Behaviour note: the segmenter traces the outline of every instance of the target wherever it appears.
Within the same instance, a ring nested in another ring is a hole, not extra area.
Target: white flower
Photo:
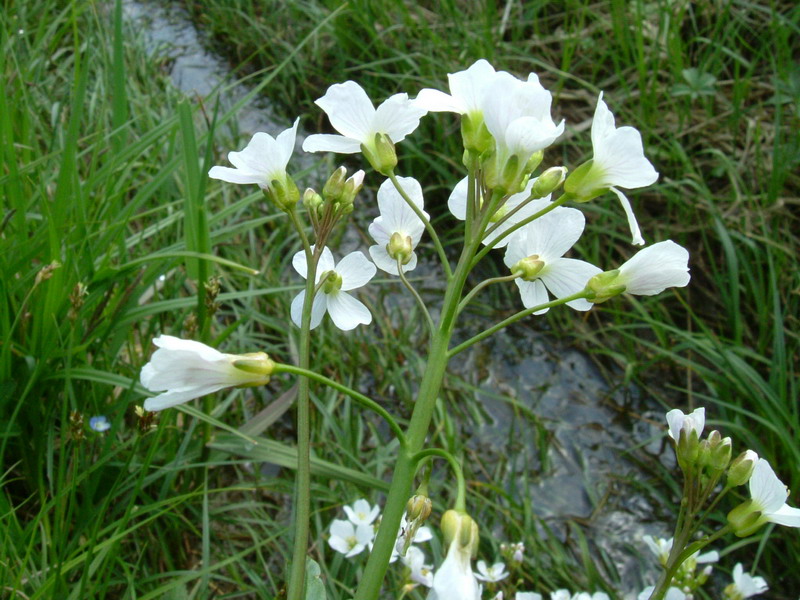
[[[551,145],[564,131],[564,120],[557,127],[550,116],[552,96],[539,82],[538,76],[533,73],[529,74],[527,81],[522,81],[505,72],[499,72],[492,82],[492,92],[484,96],[483,109],[486,126],[496,141],[496,151],[500,159],[498,164],[504,164],[513,155],[517,155],[522,163],[526,163],[532,154]]]
[[[542,595],[534,592],[516,592],[515,600],[542,600]]]
[[[368,260],[361,251],[356,251],[348,254],[337,265],[330,250],[326,247],[322,251],[317,268],[315,283],[319,283],[322,277],[330,273],[326,282],[314,297],[311,313],[311,329],[316,328],[320,323],[325,313],[329,312],[334,324],[342,330],[350,330],[361,324],[369,324],[373,318],[366,306],[346,292],[364,286],[377,272],[375,265]],[[294,323],[300,327],[302,316],[302,309],[306,290],[302,290],[293,300],[291,306],[291,316]],[[307,277],[307,265],[305,251],[299,251],[293,258],[292,264],[297,272],[303,277]]]
[[[741,563],[737,563],[732,571],[733,583],[726,587],[724,591],[726,597],[732,600],[743,600],[752,596],[766,592],[769,588],[764,578],[760,577],[754,577],[744,571]]]
[[[496,75],[494,67],[484,59],[480,59],[466,70],[448,75],[450,95],[437,90],[426,88],[420,91],[414,103],[427,111],[434,112],[453,112],[465,115],[482,115],[482,103],[487,92],[491,91]]]
[[[491,234],[484,237],[482,243],[487,246],[506,231],[523,220],[535,214],[550,205],[550,194],[540,199],[532,200],[512,215]],[[463,178],[455,187],[448,198],[448,207],[453,216],[460,220],[466,220],[468,192],[468,178]],[[530,180],[523,191],[513,195],[505,202],[491,218],[489,226],[491,226],[530,197],[532,187],[538,178]],[[495,249],[507,246],[512,236],[507,236],[494,245]],[[480,198],[481,205],[484,200]]]
[[[356,525],[371,525],[377,517],[379,513],[379,508],[376,504],[373,508],[366,499],[359,499],[354,502],[352,506],[344,506],[343,508],[350,522]]]
[[[678,588],[671,587],[666,591],[665,600],[686,600],[687,597],[685,593]],[[646,588],[638,595],[637,600],[649,600],[654,590],[654,586],[650,586]]]
[[[584,261],[562,257],[577,241],[584,229],[585,218],[579,210],[568,208],[557,208],[527,225],[514,234],[505,254],[504,262],[513,271],[521,271],[524,276],[514,279],[521,293],[524,306],[529,308],[549,302],[548,290],[559,299],[582,291],[591,277],[602,272],[598,268]],[[584,299],[577,299],[566,303],[573,308],[582,311],[590,309],[593,305]],[[533,313],[544,314],[548,308]]]
[[[89,425],[92,430],[102,433],[110,429],[111,428],[111,424],[105,416],[99,415],[101,416],[95,416],[90,418]]]
[[[273,365],[265,353],[239,355],[223,354],[217,350],[199,342],[163,335],[152,341],[158,348],[149,361],[142,369],[140,377],[142,385],[150,391],[165,392],[144,402],[144,409],[148,411],[159,411],[217,391],[224,388],[245,385],[267,384]],[[234,366],[238,362],[247,362],[248,370]]]
[[[372,542],[374,535],[374,531],[372,526],[363,524],[355,525],[349,521],[336,519],[332,523],[330,529],[331,536],[328,541],[330,546],[335,550],[349,558],[360,553]]]
[[[525,546],[523,542],[515,543],[510,544],[510,547],[513,552],[512,556],[512,560],[519,563],[523,561],[524,556]]]
[[[576,195],[593,197],[601,190],[608,188],[617,196],[626,215],[634,244],[643,246],[644,242],[629,200],[616,186],[628,189],[638,188],[650,185],[657,180],[658,174],[644,155],[641,135],[635,128],[628,126],[616,128],[614,117],[603,100],[603,92],[599,96],[592,125],[591,136],[593,148],[593,158],[588,169],[579,173],[580,167],[573,173],[572,182],[568,179],[565,183],[565,190]]]
[[[369,254],[377,267],[393,275],[398,275],[397,262],[389,253],[389,245],[394,243],[393,236],[403,244],[407,244],[405,249],[408,259],[402,267],[404,273],[413,270],[418,263],[414,248],[418,245],[425,228],[423,223],[399,193],[391,181],[386,179],[378,190],[377,197],[380,214],[369,227],[369,233],[378,244],[369,248]],[[421,186],[413,177],[396,177],[403,189],[416,206],[422,210],[424,203]],[[427,219],[428,214],[422,211]]]
[[[619,268],[619,274],[613,283],[624,285],[627,293],[638,295],[655,295],[670,287],[685,287],[690,279],[688,264],[688,251],[670,240],[666,240],[655,244],[639,251]]]
[[[212,167],[209,172],[209,177],[236,184],[257,184],[263,189],[269,189],[275,180],[284,183],[286,176],[286,167],[294,149],[296,135],[299,119],[296,119],[292,127],[283,131],[275,138],[266,133],[260,132],[255,133],[251,140],[241,152],[229,152],[228,159],[235,168],[216,166]]]
[[[477,562],[477,569],[479,574],[474,575],[479,580],[487,582],[497,582],[506,578],[509,574],[505,568],[505,564],[501,562],[498,562],[488,567],[485,561],[481,560]]]
[[[687,415],[683,413],[680,409],[674,409],[666,413],[666,419],[669,426],[669,436],[678,443],[682,430],[688,436],[693,430],[697,435],[699,439],[702,434],[705,423],[705,411],[704,406],[696,409],[691,413]]]
[[[459,543],[458,536],[455,536],[449,547],[446,558],[434,575],[432,588],[426,600],[480,600],[481,592],[481,587],[473,574],[471,566],[471,545],[464,546]]]
[[[415,546],[410,546],[406,555],[402,558],[402,562],[409,568],[410,572],[409,577],[413,583],[424,585],[430,589],[433,585],[433,569],[431,565],[425,565],[425,555],[423,551]]]
[[[551,600],[571,600],[572,596],[568,590],[564,589],[558,589],[551,593]]]
[[[789,495],[788,489],[779,479],[766,459],[760,458],[756,464],[748,485],[752,501],[751,510],[760,511],[764,520],[781,525],[792,527],[800,527],[800,509],[789,506],[786,501]]]
[[[385,134],[395,143],[399,142],[418,127],[420,119],[427,111],[414,105],[405,93],[395,94],[382,103],[376,111],[366,93],[360,85],[352,81],[346,81],[329,87],[325,95],[317,100],[316,104],[326,112],[332,125],[341,135],[317,134],[308,136],[303,143],[303,150],[307,152],[327,151],[348,154],[361,152],[362,144],[374,150],[375,134]]]
[[[649,535],[646,535],[642,538],[650,551],[656,556],[661,564],[666,564],[670,552],[673,544],[673,538],[666,539],[664,538],[655,538]]]

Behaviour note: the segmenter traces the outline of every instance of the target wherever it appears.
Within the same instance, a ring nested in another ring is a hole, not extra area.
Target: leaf
[[[321,578],[321,570],[317,562],[307,556],[305,584],[305,593],[304,600],[326,600],[325,586]]]

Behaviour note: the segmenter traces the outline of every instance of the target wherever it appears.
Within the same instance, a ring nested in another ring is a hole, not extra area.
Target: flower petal
[[[344,291],[339,292],[327,295],[327,305],[329,314],[337,327],[345,331],[351,330],[360,324],[369,324],[372,320],[371,314],[364,304]]]
[[[562,256],[577,242],[583,232],[585,225],[585,217],[581,211],[571,208],[558,207],[522,228],[525,232],[526,236],[525,256],[538,255],[546,264]]]
[[[369,253],[375,265],[380,269],[392,275],[399,276],[396,260],[390,257],[386,248],[386,244],[370,246]],[[417,266],[417,256],[413,251],[411,257],[408,263],[402,266],[403,274],[412,270]]]
[[[768,517],[769,521],[781,525],[792,527],[800,527],[800,509],[785,504],[777,510],[769,514]]]
[[[216,384],[218,385],[203,387],[194,387],[190,389],[178,390],[171,390],[154,397],[146,399],[143,406],[144,410],[153,412],[163,410],[215,392],[228,386],[224,384]]]
[[[327,296],[320,292],[315,295],[312,305],[311,314],[310,329],[315,329],[321,322],[327,309]],[[302,319],[302,310],[306,292],[303,289],[293,300],[291,304],[290,311],[292,321],[299,327],[301,327]]]
[[[516,278],[515,282],[519,288],[523,304],[527,309],[547,303],[549,299],[547,291],[542,281],[537,279],[531,282]],[[546,308],[542,310],[534,312],[535,315],[543,314],[550,309]]]
[[[625,284],[627,292],[638,295],[652,295],[657,294],[669,287],[683,287],[687,285],[690,279],[688,264],[689,256],[687,250],[668,239],[639,251],[619,268],[621,282]]]
[[[375,110],[371,101],[361,86],[353,81],[347,81],[343,83],[331,85],[324,96],[314,102],[325,111],[333,127],[340,133],[346,137],[364,142],[371,131],[371,124],[375,114]]]
[[[644,245],[645,241],[642,236],[636,218],[629,200],[627,198],[621,191],[613,187],[609,188],[618,198],[626,215],[626,216],[632,237],[632,243],[635,245]]]
[[[426,114],[426,110],[421,106],[414,104],[404,92],[392,96],[383,102],[377,109],[370,125],[369,134],[384,133],[388,135],[392,142],[397,143],[401,141],[418,127],[421,117]]]
[[[421,90],[413,101],[414,105],[429,112],[453,112],[462,114],[465,112],[463,104],[456,98],[441,91],[429,88],[426,88]]]
[[[466,219],[468,193],[468,177],[465,177],[456,184],[448,199],[448,208],[453,216],[457,219],[462,220]]]
[[[368,260],[364,254],[360,251],[354,251],[346,256],[336,265],[334,269],[337,274],[341,276],[342,282],[341,291],[347,291],[352,290],[363,286],[371,280],[375,275],[377,270],[374,264]]]
[[[587,262],[575,259],[565,258],[559,258],[548,263],[540,274],[540,278],[551,293],[559,299],[575,294],[585,289],[589,279],[603,271],[599,268]],[[594,305],[584,299],[578,299],[566,303],[573,309],[581,311],[589,311]]]
[[[353,138],[330,134],[314,134],[306,137],[301,148],[306,152],[330,152],[346,154],[352,154],[361,152],[361,141]]]
[[[248,172],[243,170],[220,166],[213,166],[208,173],[209,178],[236,184],[257,184],[263,187],[267,186],[267,179],[263,174]]]
[[[484,59],[479,59],[466,70],[448,75],[449,88],[453,97],[462,108],[459,112],[466,113],[480,112],[485,95],[491,87],[496,76],[496,72],[493,66]]]
[[[786,487],[777,476],[769,463],[766,459],[760,458],[756,464],[749,482],[749,488],[752,499],[764,513],[768,515],[777,511],[785,505],[786,498],[788,497],[788,491]]]

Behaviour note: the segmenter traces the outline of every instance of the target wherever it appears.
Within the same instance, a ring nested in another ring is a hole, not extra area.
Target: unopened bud
[[[732,454],[732,441],[730,437],[726,437],[721,439],[719,443],[715,445],[712,444],[711,453],[709,464],[715,471],[725,471],[727,468],[730,462]]]
[[[413,241],[410,236],[404,235],[399,232],[394,232],[391,237],[389,242],[386,247],[387,252],[390,257],[395,260],[399,259],[402,265],[408,264],[413,254]]]
[[[365,174],[363,170],[359,170],[346,180],[340,201],[344,205],[348,205],[352,207],[356,196],[361,189],[362,188]]]
[[[366,143],[361,145],[361,149],[362,153],[374,169],[378,172],[386,176],[393,172],[397,164],[397,158],[394,144],[387,134],[383,133],[375,133],[374,142],[369,147]]]
[[[413,521],[417,520],[424,521],[428,518],[432,510],[432,501],[428,496],[417,494],[408,500],[406,508],[407,518],[409,521]]]
[[[624,292],[627,286],[618,282],[619,270],[606,271],[593,276],[587,283],[587,288],[595,295],[586,299],[591,302],[597,304],[605,301]]]
[[[346,177],[346,170],[343,166],[336,169],[331,175],[323,187],[322,196],[326,201],[334,203],[339,201],[342,196],[344,190]]]
[[[312,188],[307,188],[303,195],[303,204],[311,214],[312,213],[318,214],[323,204],[323,197]]]
[[[703,440],[703,447],[696,430],[689,428],[683,428],[680,433],[680,437],[676,447],[676,453],[679,465],[684,470],[700,463],[701,446],[708,452],[708,447],[707,440]]]
[[[758,459],[758,454],[751,450],[747,450],[732,461],[728,470],[727,479],[727,486],[734,487],[746,484],[750,479]]]
[[[567,171],[566,167],[561,166],[559,167],[552,167],[544,171],[536,180],[533,184],[531,191],[531,195],[535,198],[542,198],[552,193],[564,182]]]
[[[528,281],[534,281],[545,265],[544,261],[540,260],[539,255],[532,255],[518,261],[511,269],[512,274],[519,275],[521,279]]]

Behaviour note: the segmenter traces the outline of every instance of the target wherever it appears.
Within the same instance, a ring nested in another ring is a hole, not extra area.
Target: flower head
[[[328,542],[333,549],[349,558],[360,553],[372,542],[374,535],[374,531],[372,525],[364,524],[354,525],[351,521],[335,519],[332,523],[330,529],[331,535]]]
[[[275,138],[264,132],[257,132],[242,151],[228,153],[228,159],[235,168],[215,166],[210,169],[209,177],[236,184],[256,184],[263,189],[273,193],[273,197],[296,193],[295,201],[300,197],[295,185],[286,173],[286,167],[294,149],[296,135],[299,119],[296,119],[292,127],[283,131]]]
[[[480,600],[481,587],[473,573],[471,565],[472,555],[478,544],[478,531],[477,524],[464,512],[451,509],[445,512],[442,518],[442,529],[448,549],[445,559],[434,575],[432,589],[427,600]]]
[[[95,416],[90,418],[89,424],[91,429],[97,432],[103,433],[111,428],[111,424],[108,420],[106,416],[99,415],[101,416]]]
[[[744,571],[741,563],[737,563],[732,571],[733,583],[727,586],[724,591],[725,597],[731,600],[742,600],[766,592],[769,588],[764,578],[758,576],[754,577]]]
[[[488,567],[485,561],[482,560],[477,562],[477,567],[478,573],[474,576],[479,580],[489,582],[498,582],[506,578],[509,574],[505,567],[505,563],[498,562]]]
[[[355,525],[370,525],[374,522],[378,515],[380,510],[378,506],[371,506],[367,500],[363,499],[359,499],[354,502],[352,506],[344,506],[343,508],[347,516],[349,521]]]
[[[369,248],[370,255],[377,267],[393,275],[398,275],[397,256],[401,259],[403,273],[412,270],[416,267],[417,259],[414,249],[418,244],[424,231],[424,224],[399,193],[390,180],[385,180],[378,190],[377,197],[380,214],[369,227],[369,233],[377,243]],[[398,181],[408,196],[421,211],[424,205],[421,185],[412,177],[397,177]],[[429,216],[423,211],[426,218]]]
[[[564,120],[557,126],[550,115],[552,96],[540,83],[537,74],[531,73],[526,81],[522,81],[505,72],[501,72],[494,78],[492,93],[485,96],[483,111],[486,126],[495,141],[494,154],[487,168],[487,183],[492,188],[503,189],[509,193],[518,192],[524,179],[531,171],[531,161],[536,153],[550,146],[564,131]]]
[[[314,297],[311,312],[311,329],[317,327],[327,311],[337,327],[343,330],[350,330],[361,324],[369,324],[373,318],[366,306],[346,292],[363,286],[373,278],[377,271],[375,265],[368,260],[361,251],[349,253],[337,265],[330,250],[326,247],[322,252],[317,267],[315,283],[319,283],[323,276],[328,279]],[[300,327],[302,316],[302,311],[305,295],[304,289],[293,300],[291,306],[291,316],[294,323]],[[305,251],[299,251],[293,258],[292,264],[296,271],[305,278],[308,272]]]
[[[224,354],[200,342],[162,335],[152,341],[158,348],[149,361],[142,369],[140,377],[142,385],[149,390],[162,393],[145,401],[144,406],[145,411],[159,411],[217,391],[223,388],[267,384],[275,364],[263,352],[240,355]]]
[[[329,151],[338,153],[351,154],[364,151],[372,164],[376,166],[371,157],[377,157],[383,150],[380,141],[385,135],[392,144],[402,140],[417,128],[421,117],[425,114],[426,110],[414,104],[405,93],[396,94],[387,99],[376,110],[362,87],[352,80],[329,87],[324,96],[315,101],[327,114],[331,124],[341,135],[317,134],[308,136],[303,143],[303,150],[307,152]]]
[[[565,181],[565,190],[582,200],[587,201],[609,190],[616,194],[626,214],[634,245],[643,245],[644,241],[630,203],[626,197],[618,188],[633,189],[650,185],[657,180],[658,174],[644,155],[641,135],[635,128],[628,126],[616,128],[614,117],[603,100],[603,92],[599,96],[592,126],[591,135],[593,150],[593,159],[577,168]]]
[[[562,257],[574,245],[582,233],[585,225],[585,218],[579,210],[568,208],[557,208],[515,232],[509,244],[503,262],[515,273],[522,274],[515,281],[520,291],[524,306],[529,308],[549,302],[548,290],[559,299],[570,296],[584,289],[591,278],[601,272],[599,268],[580,260]],[[566,304],[577,310],[589,310],[592,305],[584,299],[575,299]],[[544,314],[548,308],[533,313]]]
[[[779,479],[766,459],[760,458],[756,463],[748,483],[751,499],[741,504],[730,511],[728,515],[728,521],[733,525],[735,534],[741,537],[750,535],[756,531],[763,525],[769,522],[790,527],[800,527],[800,509],[787,505],[786,500],[789,495],[788,489]]]

